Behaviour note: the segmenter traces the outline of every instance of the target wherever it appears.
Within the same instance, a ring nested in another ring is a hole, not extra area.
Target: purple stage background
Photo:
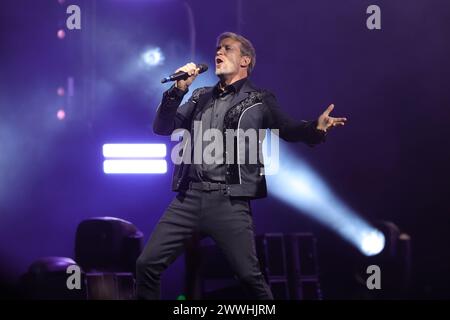
[[[170,85],[161,85],[158,80],[192,59],[210,64],[210,71],[198,77],[198,85],[211,85],[217,81],[212,70],[216,36],[225,31],[239,32],[253,41],[257,53],[256,69],[251,78],[254,83],[275,93],[282,107],[296,119],[314,119],[331,103],[335,104],[334,115],[348,117],[348,125],[330,133],[325,144],[312,148],[300,144],[291,146],[298,156],[310,164],[345,203],[369,221],[381,219],[392,221],[413,238],[413,285],[411,296],[417,298],[450,298],[450,251],[447,247],[450,226],[449,183],[450,86],[450,3],[446,1],[271,1],[267,0],[229,1],[130,0],[66,1],[62,6],[56,1],[8,0],[0,4],[0,271],[5,278],[15,281],[33,261],[42,256],[74,256],[74,238],[77,225],[84,219],[96,216],[112,216],[132,221],[147,237],[175,194],[170,191],[171,165],[167,174],[133,176],[105,175],[102,170],[102,144],[123,142],[169,143],[169,138],[153,135],[151,124],[162,93]],[[269,191],[269,197],[252,203],[256,233],[311,231],[318,236],[324,298],[351,299],[345,288],[352,275],[348,263],[357,252],[327,228],[271,196]],[[164,299],[173,299],[183,291],[184,264],[181,257],[164,273],[162,289]],[[64,40],[57,39],[57,30],[65,25],[65,8],[70,4],[78,4],[82,11],[82,30],[67,31]],[[160,47],[165,56],[164,64],[151,68],[142,67],[137,61],[148,45]],[[382,30],[369,31],[366,27],[366,7],[378,4],[382,11]],[[57,88],[65,85],[69,76],[74,78],[74,97],[56,95]],[[193,15],[196,33],[194,53],[190,41],[189,10]],[[63,122],[56,119],[56,111],[63,105],[67,107],[67,117]]]

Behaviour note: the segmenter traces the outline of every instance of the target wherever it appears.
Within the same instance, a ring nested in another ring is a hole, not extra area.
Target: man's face
[[[240,67],[242,58],[240,48],[240,43],[237,41],[230,38],[226,38],[221,41],[216,49],[216,53],[215,62],[216,70],[215,72],[217,76],[224,75],[229,75],[238,74]]]

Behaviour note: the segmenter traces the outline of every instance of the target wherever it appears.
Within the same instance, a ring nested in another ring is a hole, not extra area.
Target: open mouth
[[[216,57],[215,63],[216,61],[216,66],[218,66],[224,62],[222,58],[218,57]]]

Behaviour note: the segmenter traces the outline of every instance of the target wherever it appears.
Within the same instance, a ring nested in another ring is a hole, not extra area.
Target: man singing
[[[211,237],[223,252],[236,276],[252,299],[273,300],[273,296],[261,272],[255,250],[253,225],[250,200],[266,196],[266,183],[262,163],[241,162],[236,147],[232,151],[226,144],[221,152],[215,152],[214,158],[218,161],[197,163],[185,162],[175,166],[172,189],[178,193],[160,219],[141,255],[137,261],[137,298],[142,299],[158,299],[160,295],[160,277],[163,271],[182,253],[185,241],[195,232]],[[218,36],[215,60],[215,72],[219,79],[215,86],[196,89],[186,103],[180,106],[181,101],[200,71],[194,63],[188,63],[176,71],[185,71],[190,77],[178,81],[164,93],[153,124],[154,133],[161,135],[171,135],[175,129],[187,129],[194,141],[191,146],[200,143],[204,151],[203,132],[209,129],[218,129],[225,137],[232,130],[236,131],[253,129],[260,133],[264,129],[275,129],[283,140],[294,142],[301,141],[309,145],[315,145],[324,141],[326,132],[332,127],[345,125],[346,118],[334,118],[329,115],[335,106],[331,105],[314,121],[295,121],[280,110],[273,93],[254,87],[248,78],[254,68],[256,60],[255,49],[249,40],[238,34],[227,32]],[[251,146],[245,145],[244,150],[247,154]],[[232,159],[227,159],[232,152]],[[200,127],[202,131],[194,130]],[[262,139],[257,139],[259,145]]]

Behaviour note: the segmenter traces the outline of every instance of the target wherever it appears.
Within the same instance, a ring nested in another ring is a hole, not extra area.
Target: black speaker
[[[286,234],[285,238],[286,240],[287,257],[290,274],[296,277],[317,277],[319,273],[318,267],[317,254],[316,239],[312,233],[294,233],[292,234]]]
[[[317,278],[294,278],[289,281],[289,294],[291,300],[322,300],[322,294],[319,279]]]
[[[75,254],[76,260],[86,272],[94,271],[117,272],[135,272],[135,263],[141,251],[141,245],[143,234],[131,223],[121,219],[109,217],[101,217],[99,218],[93,218],[82,221],[79,225],[76,232],[75,247]]]
[[[285,239],[283,233],[267,233],[260,235],[256,236],[255,243],[257,253],[260,263],[262,271],[266,277],[287,277],[287,267],[286,254]]]
[[[86,299],[86,289],[84,285],[84,271],[83,273],[80,267],[80,276],[79,280],[80,288],[69,288],[67,282],[71,274],[66,272],[70,266],[76,265],[75,261],[70,258],[64,257],[44,257],[37,260],[31,264],[27,272],[20,278],[20,287],[22,295],[27,299],[48,300],[82,300]]]
[[[316,239],[314,235],[310,233],[293,233],[293,234],[285,234],[288,270],[289,288],[290,298],[293,300],[321,300],[322,298],[319,277],[319,273],[317,253]]]
[[[135,299],[135,281],[132,273],[100,273],[86,273],[87,300],[131,300]]]
[[[316,247],[316,238],[310,233],[285,234],[281,233],[266,233],[255,237],[255,244],[257,253],[264,276],[273,293],[275,299],[282,300],[316,300],[321,299],[319,276]],[[216,245],[202,246],[198,244],[189,246],[186,252],[187,292],[190,299],[224,299],[228,298],[241,299],[246,297],[244,292],[235,278],[223,254]]]
[[[269,277],[267,282],[271,290],[275,300],[289,300],[290,298],[289,288],[288,281],[286,278],[274,278]]]

